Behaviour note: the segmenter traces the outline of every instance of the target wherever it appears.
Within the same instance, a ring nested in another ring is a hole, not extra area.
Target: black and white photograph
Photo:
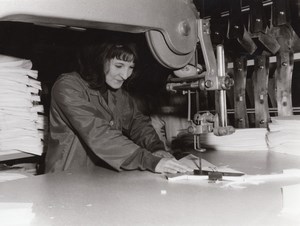
[[[0,226],[9,226],[300,226],[300,0],[0,0]]]

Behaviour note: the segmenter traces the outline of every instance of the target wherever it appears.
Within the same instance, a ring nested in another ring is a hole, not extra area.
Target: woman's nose
[[[121,71],[121,76],[125,81],[131,74],[131,73],[129,69],[125,69]]]

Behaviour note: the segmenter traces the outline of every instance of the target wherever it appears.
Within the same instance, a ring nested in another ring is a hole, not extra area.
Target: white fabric
[[[278,152],[287,154],[296,155],[300,156],[300,115],[292,115],[294,116],[276,117],[271,118],[272,122],[268,125],[269,131],[267,134],[267,141],[270,151]]]
[[[40,113],[44,112],[42,105],[38,104],[41,100],[39,93],[41,89],[41,82],[37,80],[38,72],[34,70],[31,70],[32,65],[31,61],[8,56],[0,55],[0,152],[7,153],[11,151],[19,151],[39,155],[43,153],[44,146],[43,141],[45,136],[44,129],[47,129],[45,118]]]
[[[248,128],[246,129],[236,129],[235,133],[230,135],[222,136],[217,136],[212,133],[201,134],[200,138],[200,142],[202,146],[206,148],[210,148],[221,151],[265,151],[269,149],[266,142],[266,136],[267,130],[264,128]]]

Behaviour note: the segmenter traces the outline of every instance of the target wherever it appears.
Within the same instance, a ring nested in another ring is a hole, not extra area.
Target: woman
[[[46,172],[54,172],[83,167],[88,168],[107,165],[119,171],[141,169],[160,173],[164,172],[168,173],[185,172],[191,169],[177,161],[172,155],[165,151],[163,145],[151,124],[150,118],[143,115],[138,109],[136,104],[132,98],[122,87],[124,81],[135,74],[136,65],[138,60],[135,46],[129,43],[113,42],[89,45],[82,49],[78,55],[79,66],[77,71],[60,76],[53,86],[50,111],[50,134],[46,159]]]

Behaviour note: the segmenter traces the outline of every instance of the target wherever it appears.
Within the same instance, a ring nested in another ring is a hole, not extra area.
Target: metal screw
[[[264,102],[264,95],[262,94],[260,94],[259,97],[260,104],[263,104]]]
[[[213,84],[214,83],[210,80],[206,80],[205,83],[205,87],[207,88],[211,88]]]
[[[182,21],[179,25],[179,30],[180,34],[182,34],[184,36],[188,36],[190,34],[191,30],[191,28],[188,22],[186,21]]]

